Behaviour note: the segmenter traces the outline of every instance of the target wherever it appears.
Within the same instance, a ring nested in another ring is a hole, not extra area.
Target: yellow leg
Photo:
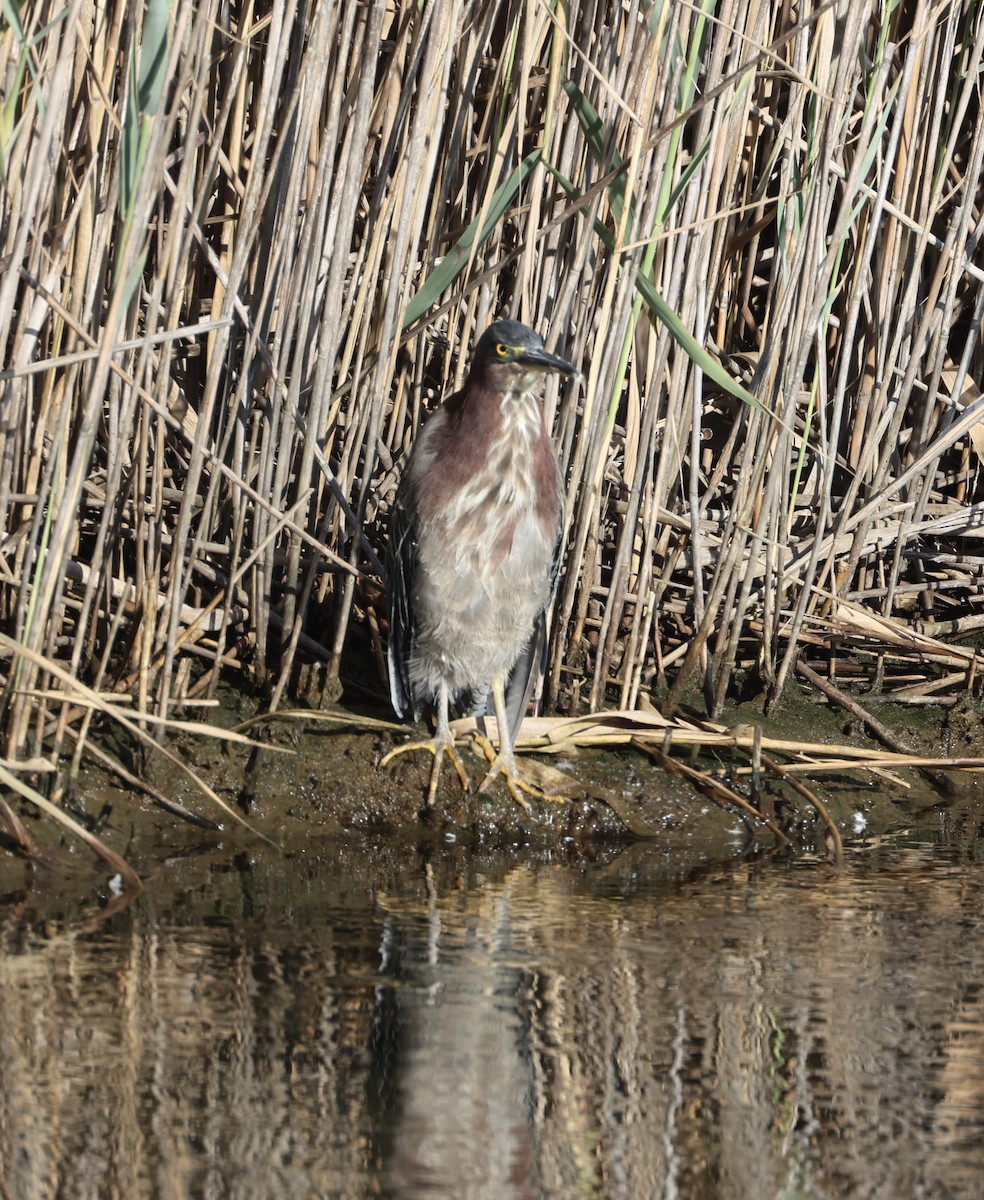
[[[438,722],[434,737],[403,744],[395,747],[386,754],[380,762],[380,766],[386,766],[399,755],[410,751],[425,750],[431,753],[434,757],[430,775],[426,801],[427,807],[432,807],[435,802],[442,760],[445,754],[451,759],[465,793],[471,790],[470,783],[460,758],[454,746],[454,740],[450,730],[448,716],[448,698],[446,688],[442,687],[438,700]]]
[[[498,676],[493,682],[492,687],[499,743],[498,753],[494,753],[487,738],[476,734],[476,740],[489,760],[490,768],[479,788],[479,792],[487,792],[495,778],[501,775],[513,800],[522,807],[527,814],[531,813],[531,807],[522,793],[544,800],[564,802],[564,797],[549,794],[523,778],[516,765],[512,737],[506,714],[504,679]]]

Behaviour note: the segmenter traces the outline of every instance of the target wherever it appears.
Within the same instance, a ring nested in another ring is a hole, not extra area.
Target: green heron
[[[515,320],[498,320],[479,339],[464,388],[448,398],[420,430],[404,470],[392,514],[387,561],[390,693],[396,713],[419,720],[423,709],[434,708],[437,722],[434,738],[394,747],[382,760],[383,765],[406,750],[427,749],[434,755],[427,797],[428,806],[434,803],[443,754],[449,754],[466,791],[470,787],[449,727],[449,706],[476,715],[495,715],[499,747],[480,790],[502,774],[513,798],[526,807],[518,789],[531,790],[518,776],[513,747],[546,646],[546,613],[559,567],[563,509],[562,476],[538,398],[543,373],[580,374],[569,361],[547,351],[539,335]]]

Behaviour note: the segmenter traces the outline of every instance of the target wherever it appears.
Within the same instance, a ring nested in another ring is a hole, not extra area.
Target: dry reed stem
[[[977,682],[978,657],[943,641],[978,629],[984,411],[979,235],[984,139],[979,93],[984,18],[973,0],[946,3],[662,6],[587,0],[563,10],[511,2],[333,5],[175,5],[164,34],[152,6],[39,3],[20,7],[22,31],[0,23],[0,342],[0,628],[28,653],[3,660],[2,724],[6,756],[59,758],[70,723],[82,755],[91,721],[51,683],[53,662],[73,678],[133,690],[138,715],[172,715],[185,700],[215,695],[223,669],[282,704],[289,691],[338,695],[344,675],[370,674],[356,651],[375,620],[388,512],[405,452],[425,414],[464,377],[470,343],[494,315],[519,316],[585,369],[584,390],[546,395],[568,483],[564,570],[555,604],[546,697],[572,706],[637,708],[670,685],[668,713],[697,685],[717,712],[738,672],[755,675],[775,701],[805,646],[889,695],[950,698]],[[208,647],[200,645],[205,611],[215,615]]]

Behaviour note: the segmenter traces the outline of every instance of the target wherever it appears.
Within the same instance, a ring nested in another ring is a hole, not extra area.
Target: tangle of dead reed
[[[463,377],[469,345],[494,315],[518,316],[584,369],[585,383],[559,405],[555,382],[546,399],[568,478],[566,559],[553,617],[546,695],[567,711],[632,710],[656,693],[670,714],[688,687],[702,686],[714,713],[739,676],[777,699],[799,662],[909,702],[944,701],[975,685],[981,656],[956,642],[980,630],[984,535],[982,351],[982,8],[976,0],[947,3],[696,3],[365,0],[361,3],[32,0],[0,15],[0,414],[0,717],[7,763],[78,761],[105,697],[128,695],[131,724],[151,734],[213,699],[222,675],[265,688],[274,709],[288,691],[337,693],[342,678],[377,689],[379,554],[402,458],[423,415]]]

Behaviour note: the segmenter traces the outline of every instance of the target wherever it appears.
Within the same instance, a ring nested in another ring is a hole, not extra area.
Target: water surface
[[[0,901],[0,1191],[3,1198],[145,1196],[192,1197],[678,1197],[737,1200],[774,1197],[980,1197],[984,1173],[984,843],[974,822],[956,829],[940,816],[917,830],[850,847],[844,867],[794,855],[676,865],[652,843],[584,857],[532,861],[519,847],[504,855],[468,856],[458,849],[308,843],[287,853],[221,846],[168,865],[131,905],[107,908],[13,894]]]

